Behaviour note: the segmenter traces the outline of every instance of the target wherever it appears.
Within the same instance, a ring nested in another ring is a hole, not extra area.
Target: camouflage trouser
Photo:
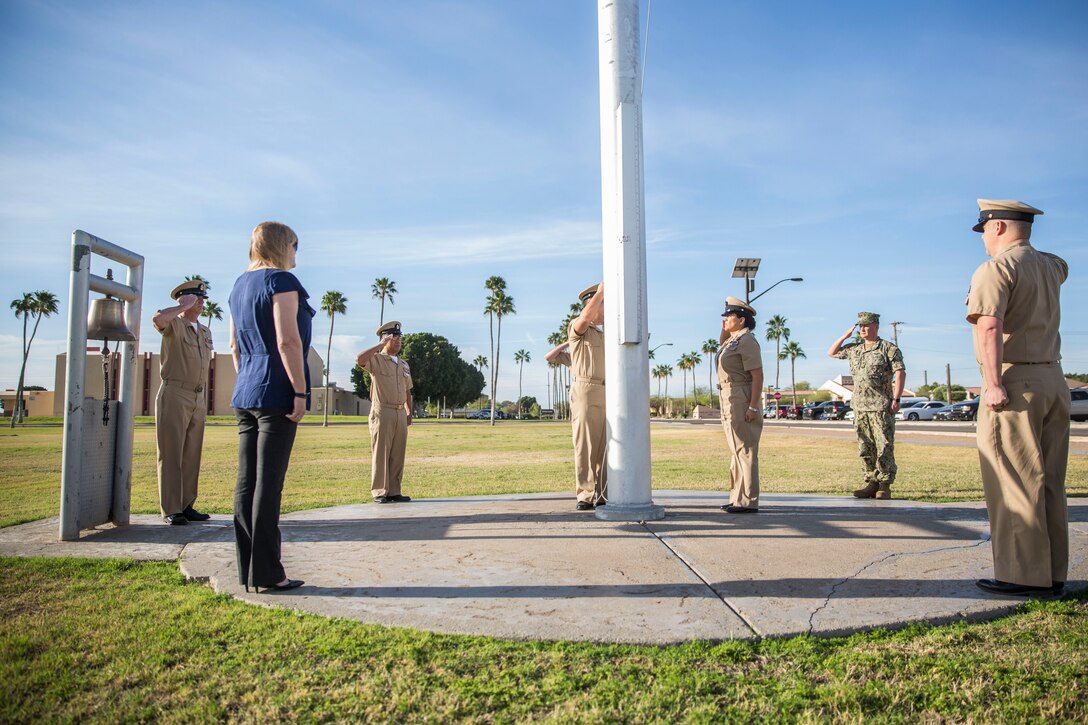
[[[867,483],[890,484],[894,481],[897,470],[894,458],[894,416],[888,412],[868,412],[856,411],[855,416],[855,425],[859,447],[859,452],[865,472],[864,476]]]

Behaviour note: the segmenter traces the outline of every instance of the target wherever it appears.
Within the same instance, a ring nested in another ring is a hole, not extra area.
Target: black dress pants
[[[281,539],[278,525],[283,485],[298,424],[286,418],[289,411],[278,409],[239,409],[235,411],[239,427],[239,466],[234,498],[234,522],[238,567],[240,583],[248,586],[269,587],[284,580],[287,576],[281,562]]]

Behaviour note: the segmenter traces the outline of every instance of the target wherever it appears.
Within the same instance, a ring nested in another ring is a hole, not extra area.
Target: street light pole
[[[782,283],[787,281],[798,282],[802,282],[803,278],[798,277],[796,278],[787,278],[780,280],[769,287],[758,295],[757,295],[750,300],[745,299],[749,304],[764,295],[776,286]]]

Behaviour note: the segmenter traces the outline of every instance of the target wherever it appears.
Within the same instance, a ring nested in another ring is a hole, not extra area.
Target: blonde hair
[[[250,270],[263,266],[269,266],[286,271],[292,269],[291,256],[291,250],[298,242],[297,234],[287,225],[277,222],[262,222],[255,227],[251,235],[250,252]]]

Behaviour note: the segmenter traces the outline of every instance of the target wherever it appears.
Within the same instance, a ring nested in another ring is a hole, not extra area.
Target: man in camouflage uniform
[[[865,487],[854,491],[853,495],[858,498],[891,499],[890,487],[895,478],[897,469],[894,459],[894,417],[898,409],[905,381],[905,368],[901,351],[895,345],[878,337],[879,315],[869,312],[860,312],[857,323],[851,326],[828,350],[829,357],[849,360],[854,385],[851,405],[854,411],[856,432],[859,444],[859,452],[865,471]],[[844,346],[844,342],[860,327],[861,342]]]

